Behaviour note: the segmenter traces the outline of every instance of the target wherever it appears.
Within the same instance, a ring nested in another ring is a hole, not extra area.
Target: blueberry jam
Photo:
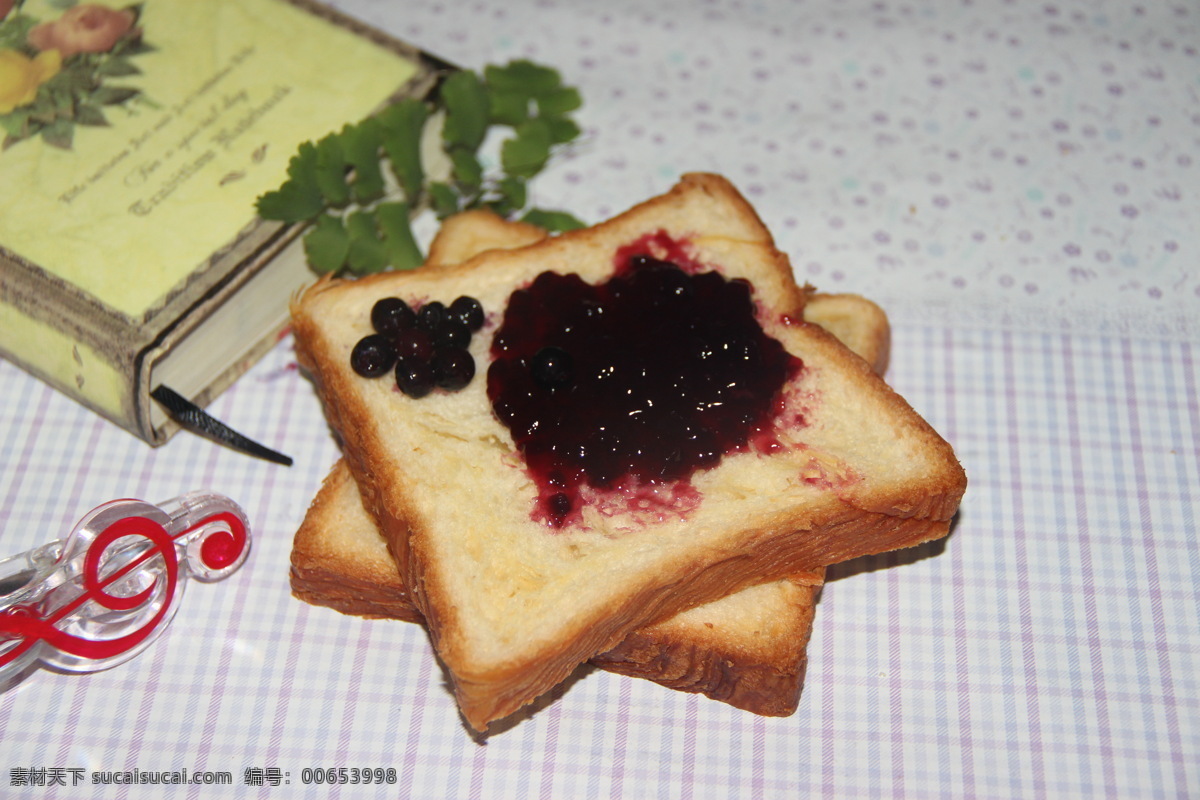
[[[487,391],[497,417],[508,427],[540,490],[537,516],[560,528],[578,512],[584,487],[602,491],[688,480],[696,470],[716,465],[725,454],[744,449],[773,422],[782,387],[802,366],[779,342],[764,333],[756,318],[751,285],[687,263],[684,268],[646,254],[662,248],[636,248],[619,252],[616,274],[606,283],[592,287],[575,274],[542,273],[527,287],[514,291],[492,345],[493,362],[487,373]]]

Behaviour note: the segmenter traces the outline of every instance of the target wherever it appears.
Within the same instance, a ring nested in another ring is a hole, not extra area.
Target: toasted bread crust
[[[713,626],[707,639],[693,623],[679,630],[679,617],[634,632],[613,649],[592,658],[592,663],[614,673],[648,679],[675,690],[702,694],[741,709],[765,716],[789,716],[798,708],[807,665],[806,648],[811,635],[818,586],[783,580],[769,589],[777,588],[787,596],[781,612],[779,603],[771,604],[786,627],[765,638],[772,652],[748,652],[737,647],[737,640],[755,636],[759,632],[741,630],[731,638],[728,629]],[[705,606],[685,614],[704,613]]]
[[[656,538],[674,559],[657,563],[653,579],[636,582],[642,575],[623,577],[620,603],[577,610],[545,637],[522,641],[509,659],[484,656],[479,644],[465,633],[476,612],[466,616],[454,586],[463,578],[441,555],[447,530],[433,523],[427,499],[401,466],[407,456],[381,435],[374,408],[345,369],[347,339],[323,336],[322,305],[337,305],[346,287],[322,280],[293,307],[298,355],[317,383],[333,425],[345,437],[347,462],[364,490],[364,500],[384,531],[416,604],[426,619],[436,648],[453,675],[456,694],[467,721],[481,730],[489,721],[507,715],[566,677],[580,661],[615,647],[634,630],[751,585],[869,553],[909,546],[944,535],[966,483],[949,447],[906,404],[871,373],[870,367],[813,325],[784,326],[782,317],[798,318],[805,301],[785,257],[776,251],[753,211],[728,183],[715,176],[687,176],[676,189],[604,224],[512,252],[497,252],[442,270],[359,280],[352,289],[356,298],[401,290],[413,299],[432,295],[437,288],[470,285],[490,299],[554,263],[599,279],[612,264],[601,255],[652,227],[688,238],[708,262],[739,267],[752,263],[757,296],[771,300],[763,320],[790,350],[802,354],[818,392],[868,401],[863,413],[885,415],[898,435],[932,465],[924,475],[887,482],[865,480],[816,493],[800,483],[791,486],[806,499],[783,506],[750,503],[734,528],[706,538],[689,531],[687,548],[677,551],[661,531]],[[837,438],[836,427],[805,431],[818,447],[824,434]],[[497,485],[496,492],[511,497],[512,487]]]
[[[876,374],[882,376],[886,373],[890,358],[891,342],[891,330],[886,314],[876,303],[859,295],[847,293],[836,294],[822,293],[810,293],[804,311],[804,319],[824,329],[865,360]]]
[[[513,249],[537,243],[547,238],[548,234],[544,229],[528,223],[506,220],[489,210],[475,209],[454,214],[446,219],[431,242],[425,266],[447,266],[464,262],[482,253],[497,249]]]
[[[377,618],[390,618],[413,622],[423,622],[381,538],[356,535],[364,521],[373,526],[359,502],[358,507],[346,502],[347,497],[358,501],[358,488],[345,464],[340,460],[324,481],[294,538],[291,556],[290,582],[294,596],[309,603],[331,607],[348,614]]]

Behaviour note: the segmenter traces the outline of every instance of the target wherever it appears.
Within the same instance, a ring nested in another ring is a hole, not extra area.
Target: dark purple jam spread
[[[782,387],[802,366],[779,342],[765,334],[756,318],[751,285],[743,279],[728,279],[688,261],[680,246],[658,235],[619,251],[616,273],[608,282],[593,287],[575,274],[542,273],[527,287],[514,291],[494,339],[486,389],[497,417],[508,427],[539,488],[539,517],[560,528],[578,511],[583,487],[606,491],[689,480],[694,471],[716,465],[724,454],[744,449],[773,422]]]

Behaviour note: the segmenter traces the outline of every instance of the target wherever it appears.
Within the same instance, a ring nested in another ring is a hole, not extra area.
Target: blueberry
[[[481,328],[485,320],[484,311],[479,301],[472,297],[463,295],[457,298],[448,309],[451,316],[463,322],[471,332],[477,331]]]
[[[415,322],[415,313],[404,300],[398,297],[385,297],[375,303],[371,312],[371,322],[377,332],[389,335],[394,335],[400,331],[412,327]]]
[[[552,391],[570,386],[574,380],[574,367],[573,360],[570,354],[561,348],[553,346],[544,346],[534,355],[531,365],[532,376],[535,382],[544,389]]]
[[[689,298],[692,294],[692,283],[688,276],[679,268],[666,262],[652,262],[636,274],[636,280],[647,294],[647,300],[654,304],[659,304]]]
[[[444,318],[433,333],[434,342],[436,347],[466,347],[470,342],[472,334],[467,325],[458,319],[449,316]]]
[[[434,350],[434,342],[430,333],[420,328],[412,328],[398,333],[394,340],[395,350],[399,358],[409,360],[427,361],[432,357]]]
[[[474,377],[476,369],[474,359],[466,349],[461,347],[448,347],[439,350],[433,357],[431,364],[434,379],[437,385],[449,391],[457,391],[468,385]]]
[[[381,334],[371,334],[358,341],[351,352],[350,362],[353,370],[362,377],[377,377],[390,370],[395,363],[397,357],[396,352],[390,340]]]
[[[551,515],[561,523],[571,512],[573,504],[571,498],[567,493],[561,492],[557,492],[549,497],[547,505]]]
[[[433,371],[427,362],[414,359],[400,359],[396,365],[395,376],[397,385],[404,394],[415,399],[423,397],[430,393],[435,385]]]
[[[447,312],[446,306],[441,301],[431,301],[422,305],[417,314],[417,323],[419,327],[431,333],[436,330],[446,316]]]

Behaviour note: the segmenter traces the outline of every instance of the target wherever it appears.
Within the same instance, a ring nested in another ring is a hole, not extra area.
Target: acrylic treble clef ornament
[[[233,501],[221,495],[193,492],[156,505],[137,500],[115,500],[98,507],[81,519],[67,537],[0,561],[0,692],[8,690],[40,665],[69,672],[93,672],[123,663],[140,653],[165,629],[177,611],[188,577],[204,582],[218,581],[238,570],[250,551],[250,531],[246,515]]]

